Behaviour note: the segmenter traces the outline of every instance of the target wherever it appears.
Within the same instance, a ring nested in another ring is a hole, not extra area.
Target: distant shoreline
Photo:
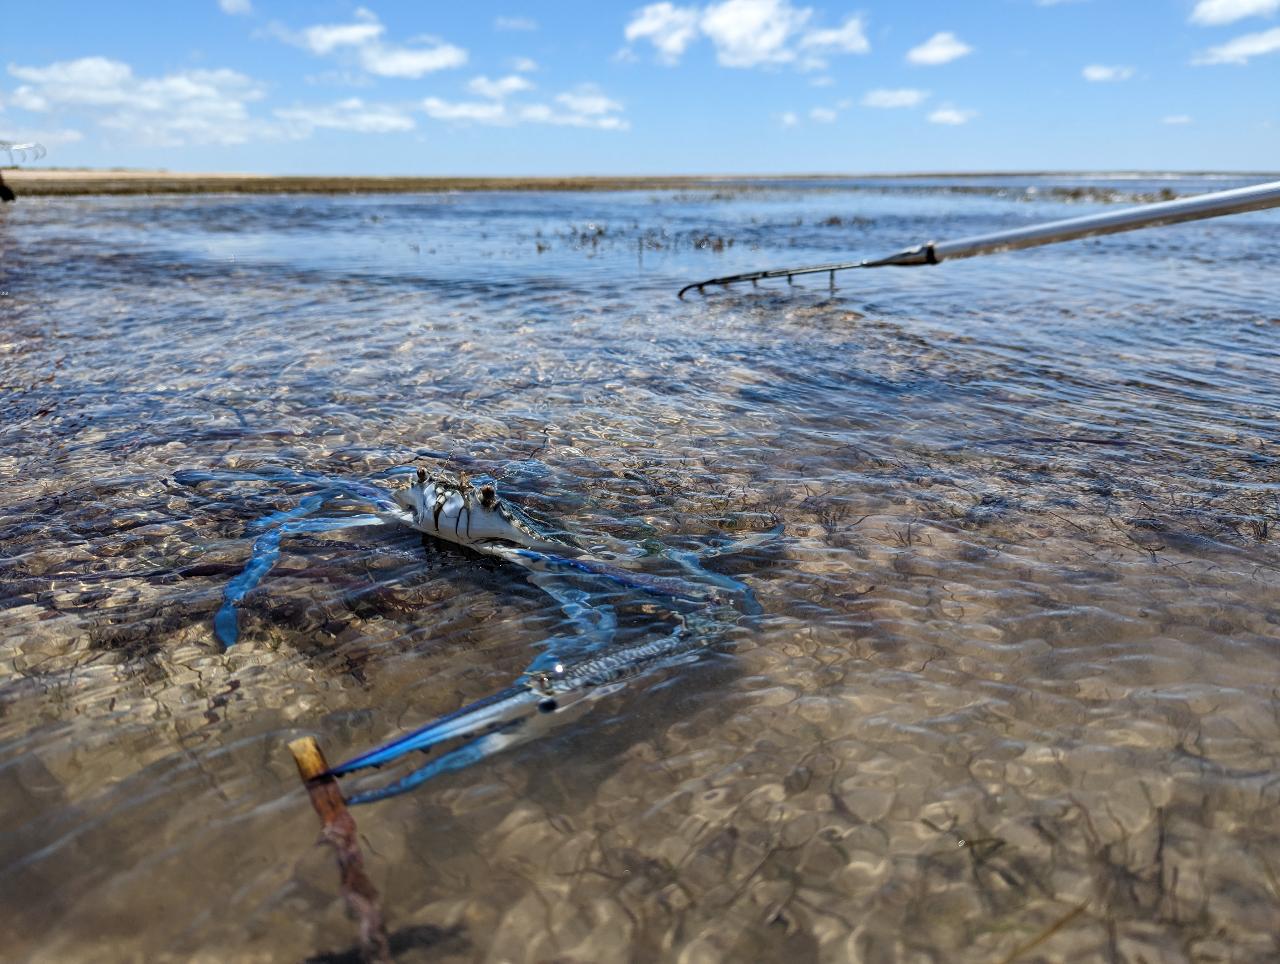
[[[1082,172],[1053,171],[771,175],[488,177],[458,177],[271,175],[120,170],[9,169],[0,169],[0,174],[19,196],[190,194],[335,194],[436,193],[482,191],[612,191],[706,189],[718,187],[744,187],[754,183],[777,181],[818,181],[840,179],[941,179],[1014,177],[1143,178],[1206,176],[1237,177],[1280,177],[1263,172]]]

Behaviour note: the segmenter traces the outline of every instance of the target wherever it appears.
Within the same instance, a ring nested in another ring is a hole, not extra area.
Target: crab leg
[[[493,732],[513,726],[535,712],[543,697],[525,686],[514,686],[463,707],[382,746],[331,768],[330,773],[336,776],[367,768],[382,766],[416,750],[424,750],[451,739],[475,736],[485,732]]]
[[[439,756],[434,760],[397,781],[384,787],[358,792],[346,798],[349,806],[375,802],[408,792],[436,776],[462,769],[514,746],[532,740],[538,733],[521,726],[518,721],[510,725],[511,729],[497,731],[473,740]]]
[[[538,736],[575,704],[607,695],[634,678],[658,668],[694,657],[704,650],[707,640],[690,631],[689,624],[683,623],[670,635],[586,660],[578,664],[527,677],[524,682],[458,710],[385,745],[333,767],[329,773],[338,776],[390,763],[412,752],[426,750],[452,739],[474,738],[387,786],[354,794],[347,799],[350,804],[370,803],[409,791],[437,775],[457,770]]]
[[[286,522],[262,534],[253,543],[250,559],[243,571],[229,582],[224,590],[224,600],[214,619],[215,634],[225,649],[237,643],[239,632],[236,604],[264,578],[279,558],[281,541],[284,536],[300,533],[325,532],[354,527],[387,524],[388,520],[381,515],[363,514],[337,518],[295,519]]]
[[[529,572],[528,580],[557,602],[569,623],[578,631],[574,637],[554,637],[546,642],[544,650],[526,670],[526,675],[548,670],[569,659],[580,658],[604,649],[613,641],[618,623],[616,612],[613,606],[600,600],[593,600],[586,591],[565,585],[559,577],[546,573]]]
[[[655,552],[650,552],[638,546],[611,539],[606,540],[611,550],[621,556],[636,558],[655,555],[659,558],[675,562],[695,583],[710,584],[725,590],[728,597],[739,601],[743,613],[747,615],[759,615],[763,610],[748,585],[732,577],[707,569],[702,562],[707,559],[732,555],[777,539],[782,531],[780,526],[768,532],[751,534],[733,539],[721,536],[718,543],[695,550],[682,550],[664,547]]]
[[[330,501],[330,497],[322,494],[306,496],[295,508],[272,513],[253,521],[246,526],[249,531],[259,531],[272,528],[295,519],[302,518],[323,507]]]
[[[699,603],[715,603],[720,601],[718,595],[711,591],[676,578],[657,576],[625,569],[587,556],[569,557],[527,548],[495,543],[475,546],[478,550],[514,563],[533,572],[543,572],[600,577],[629,589],[635,589],[650,595]]]
[[[399,508],[389,491],[371,483],[336,478],[320,474],[283,469],[258,472],[183,470],[174,473],[174,479],[181,484],[186,485],[209,481],[225,482],[244,481],[267,482],[283,482],[316,487],[325,492],[347,495],[371,504],[379,511],[400,512]]]
[[[753,590],[744,583],[727,575],[711,571],[702,565],[702,560],[726,553],[722,550],[712,549],[705,552],[694,552],[682,550],[669,549],[662,553],[664,557],[674,561],[693,577],[706,581],[722,589],[740,601],[742,611],[747,615],[761,615],[763,608],[756,599]]]

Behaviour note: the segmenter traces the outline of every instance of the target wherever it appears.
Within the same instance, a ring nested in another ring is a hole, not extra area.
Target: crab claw
[[[586,691],[553,695],[525,685],[518,685],[467,706],[391,743],[332,768],[329,773],[336,776],[394,761],[416,750],[425,750],[443,742],[463,738],[464,742],[397,780],[384,786],[357,792],[347,797],[347,802],[352,805],[374,802],[402,794],[441,774],[462,769],[493,755],[537,737],[561,720],[575,716],[556,712],[575,703],[579,711],[587,705],[581,700]]]
[[[426,750],[445,741],[493,733],[515,727],[534,714],[556,709],[555,701],[525,686],[517,685],[463,707],[389,743],[331,768],[330,775],[339,776],[362,769],[382,766],[416,750]]]
[[[346,798],[347,804],[354,805],[370,803],[394,797],[414,789],[429,780],[442,774],[462,769],[509,748],[534,738],[538,733],[532,728],[512,724],[509,728],[490,733],[469,741],[458,747],[441,755],[424,766],[385,786],[355,793]]]
[[[540,736],[587,710],[594,699],[612,693],[634,678],[656,668],[695,658],[705,649],[706,637],[690,619],[683,619],[670,636],[644,642],[568,665],[558,662],[545,672],[531,668],[518,684],[443,717],[388,744],[331,768],[329,775],[340,776],[363,768],[381,766],[416,750],[424,750],[457,738],[465,741],[391,784],[353,794],[346,799],[350,805],[374,802],[402,794],[443,773],[455,771]]]

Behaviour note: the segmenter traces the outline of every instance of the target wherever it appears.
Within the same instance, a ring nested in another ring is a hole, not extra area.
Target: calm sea
[[[401,959],[444,961],[992,961],[1006,959],[1265,961],[1280,956],[1280,396],[1280,214],[1255,214],[932,267],[851,273],[675,299],[681,284],[738,271],[884,254],[912,244],[1081,214],[1146,197],[1240,186],[1245,178],[1069,178],[735,183],[684,192],[22,199],[0,212],[0,932],[7,960],[297,960],[352,948],[335,873],[284,745],[310,733],[338,760],[508,685],[565,627],[565,607],[516,571],[394,528],[355,528],[286,539],[278,566],[241,603],[241,641],[224,654],[211,629],[225,587],[249,559],[253,520],[300,504],[306,485],[236,480],[232,473],[303,472],[360,480],[443,454],[583,544],[631,545],[663,575],[663,552],[737,545],[704,564],[749,586],[763,611],[708,638],[703,658],[639,678],[539,739],[356,813]],[[579,603],[619,614],[619,640],[668,631],[660,601],[622,603],[588,586]],[[222,477],[184,485],[184,469]]]

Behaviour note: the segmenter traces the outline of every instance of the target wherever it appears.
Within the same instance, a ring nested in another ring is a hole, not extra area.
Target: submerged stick
[[[391,953],[380,904],[380,894],[365,872],[363,856],[359,846],[356,824],[348,809],[336,779],[328,773],[328,764],[316,740],[310,736],[290,742],[289,748],[322,826],[321,836],[335,851],[340,871],[340,889],[349,912],[359,923],[361,953],[366,961],[391,962]]]

